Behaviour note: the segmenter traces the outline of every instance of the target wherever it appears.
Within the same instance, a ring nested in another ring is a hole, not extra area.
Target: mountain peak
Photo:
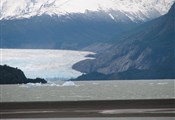
[[[170,13],[171,12],[175,12],[175,2],[170,9],[169,12]]]
[[[175,1],[175,0],[146,0],[148,1],[142,0],[103,0],[103,2],[100,0],[19,0],[14,2],[11,0],[0,0],[1,4],[0,12],[0,20],[3,19],[14,19],[25,18],[29,18],[33,16],[39,16],[44,14],[53,15],[58,15],[58,16],[67,14],[72,13],[86,13],[87,9],[89,11],[98,11],[100,10],[105,12],[109,12],[110,17],[111,16],[110,12],[111,10],[115,11],[119,11],[125,14],[132,20],[138,19],[141,20],[145,21],[147,19],[151,19],[155,17],[157,17],[164,14],[168,11],[170,7]],[[114,16],[113,19],[115,18]]]

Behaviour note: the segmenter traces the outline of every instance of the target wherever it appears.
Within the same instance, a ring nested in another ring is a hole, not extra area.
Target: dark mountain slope
[[[153,74],[148,79],[155,78],[157,79],[162,78],[175,78],[174,73],[175,75],[175,50],[174,52],[175,44],[175,5],[173,5],[169,12],[165,15],[159,18],[144,24],[138,28],[131,31],[131,32],[124,35],[120,39],[116,39],[116,44],[111,47],[104,52],[96,55],[96,59],[92,60],[88,60],[82,61],[74,65],[73,68],[80,71],[87,73],[97,72],[109,75],[110,73],[112,79],[123,79],[123,77],[120,77],[122,72],[125,72],[125,77],[128,76],[127,79],[131,79],[130,75],[127,71],[137,70],[143,72],[139,73],[143,75],[146,74],[145,76],[138,78],[142,79],[147,78],[148,80],[147,74]]]
[[[9,20],[2,20],[0,21],[1,27],[1,31],[2,29],[0,36],[2,39],[2,47],[5,48],[43,48],[58,49],[80,49],[94,43],[105,42],[111,39],[116,33],[119,34],[122,32],[127,30],[137,25],[139,23],[132,22],[131,20],[127,19],[125,21],[125,17],[120,19],[124,19],[124,23],[123,21],[117,21],[117,22],[110,17],[107,13],[103,12],[95,13],[97,12],[88,12],[85,14],[81,14],[79,13],[59,16],[50,16],[46,15],[40,16],[36,16],[29,19]]]

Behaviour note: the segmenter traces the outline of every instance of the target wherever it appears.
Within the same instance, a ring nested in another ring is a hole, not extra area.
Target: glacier
[[[44,78],[48,80],[64,80],[77,77],[83,73],[76,71],[72,69],[72,65],[82,60],[89,59],[94,59],[89,57],[84,57],[89,54],[95,54],[91,52],[85,52],[66,50],[48,50],[36,49],[38,50],[32,49],[1,49],[1,65],[5,65],[4,64],[14,67],[16,67],[20,69],[25,73],[26,77],[30,78],[34,78],[39,77]]]

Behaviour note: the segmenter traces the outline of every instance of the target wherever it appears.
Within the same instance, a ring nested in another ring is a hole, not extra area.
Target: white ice
[[[63,86],[75,86],[75,83],[71,81],[66,81],[66,82],[61,85]]]
[[[2,65],[6,64],[13,67],[16,67],[22,70],[28,78],[34,78],[39,77],[47,79],[53,79],[57,80],[62,79],[67,79],[74,78],[82,74],[81,72],[76,71],[72,69],[72,65],[82,60],[86,59],[90,59],[92,58],[84,57],[89,54],[94,54],[90,52],[71,51],[65,50],[42,50],[22,49],[2,49],[1,58],[1,63]]]
[[[76,86],[76,84],[72,81],[65,81],[64,83],[60,84],[52,82],[48,82],[47,84],[35,83],[30,83],[19,85],[19,87],[27,88],[38,87],[65,87],[72,86]]]

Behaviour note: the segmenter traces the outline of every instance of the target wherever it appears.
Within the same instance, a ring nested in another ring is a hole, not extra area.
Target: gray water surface
[[[136,81],[138,80],[126,81],[119,81],[115,80],[117,81],[88,81],[66,82],[62,82],[50,83],[42,85],[42,84],[10,85],[0,85],[0,96],[1,94],[0,101],[3,102],[15,102],[36,101],[67,101],[88,100],[110,100],[131,99],[164,99],[175,98],[175,81],[173,80],[142,80]]]

